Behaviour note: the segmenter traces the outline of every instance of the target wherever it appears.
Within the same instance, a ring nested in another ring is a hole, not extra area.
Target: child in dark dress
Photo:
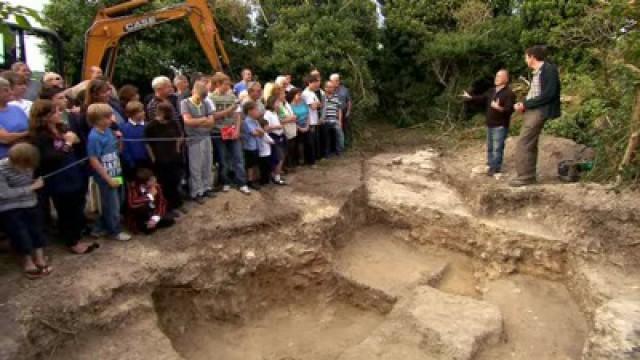
[[[136,179],[128,184],[128,198],[129,226],[132,230],[150,234],[161,228],[169,227],[175,224],[175,220],[167,216],[167,203],[165,199],[161,188],[151,170],[145,168],[141,168],[136,171]]]

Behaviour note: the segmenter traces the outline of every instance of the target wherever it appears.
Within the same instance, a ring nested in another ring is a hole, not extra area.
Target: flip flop
[[[38,267],[36,269],[28,270],[24,270],[24,274],[28,279],[33,280],[39,279],[49,274],[44,273],[42,269]]]
[[[84,252],[77,252],[73,251],[70,247],[69,250],[72,254],[79,255],[83,255],[88,254],[92,252],[100,247],[100,244],[96,243],[93,243],[87,247]]]
[[[40,271],[42,275],[42,276],[46,276],[52,273],[54,268],[47,264],[48,265],[36,265]]]

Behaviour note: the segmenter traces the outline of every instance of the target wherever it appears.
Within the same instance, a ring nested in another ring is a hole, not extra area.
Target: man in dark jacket
[[[516,97],[509,85],[509,74],[507,70],[501,69],[496,74],[494,82],[495,86],[482,95],[471,96],[465,90],[463,97],[465,101],[472,101],[479,104],[486,105],[487,145],[487,163],[489,167],[488,172],[489,177],[501,172],[504,152],[505,143],[509,130],[511,116],[514,110],[514,106]]]
[[[545,46],[534,46],[526,50],[525,54],[527,65],[534,71],[526,101],[516,104],[515,110],[524,113],[524,118],[516,153],[516,168],[517,176],[510,184],[515,187],[525,186],[536,182],[536,170],[538,150],[538,141],[546,120],[560,117],[560,94],[561,88],[558,70],[555,65],[545,61]]]

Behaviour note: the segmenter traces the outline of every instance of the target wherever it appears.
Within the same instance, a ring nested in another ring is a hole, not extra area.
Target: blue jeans
[[[328,127],[331,141],[329,142],[328,153],[329,153],[335,150],[336,154],[339,155],[344,152],[345,145],[345,141],[344,134],[342,127],[336,122],[332,123],[327,123]]]
[[[487,134],[488,164],[491,170],[496,171],[501,171],[504,153],[505,141],[508,135],[508,128],[502,127],[491,127],[487,129]]]
[[[235,178],[235,184],[239,186],[243,186],[247,184],[246,170],[245,172],[244,160],[241,142],[240,140],[223,140],[220,138],[214,138],[214,143],[216,151],[219,153],[221,166],[221,180],[223,185],[231,185],[233,182],[229,173],[233,171]]]
[[[122,199],[122,186],[117,188],[112,188],[100,180],[98,184],[101,202],[101,214],[95,225],[94,232],[98,233],[102,232],[106,232],[110,235],[118,235],[122,230],[120,219],[120,207]]]

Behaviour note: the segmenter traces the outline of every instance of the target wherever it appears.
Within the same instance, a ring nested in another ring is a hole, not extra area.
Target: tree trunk
[[[620,174],[624,169],[625,167],[629,165],[633,158],[640,143],[640,87],[636,87],[636,94],[634,106],[630,126],[631,132],[625,153],[622,160],[618,166],[618,170],[619,174],[616,181],[619,185],[622,179]]]

